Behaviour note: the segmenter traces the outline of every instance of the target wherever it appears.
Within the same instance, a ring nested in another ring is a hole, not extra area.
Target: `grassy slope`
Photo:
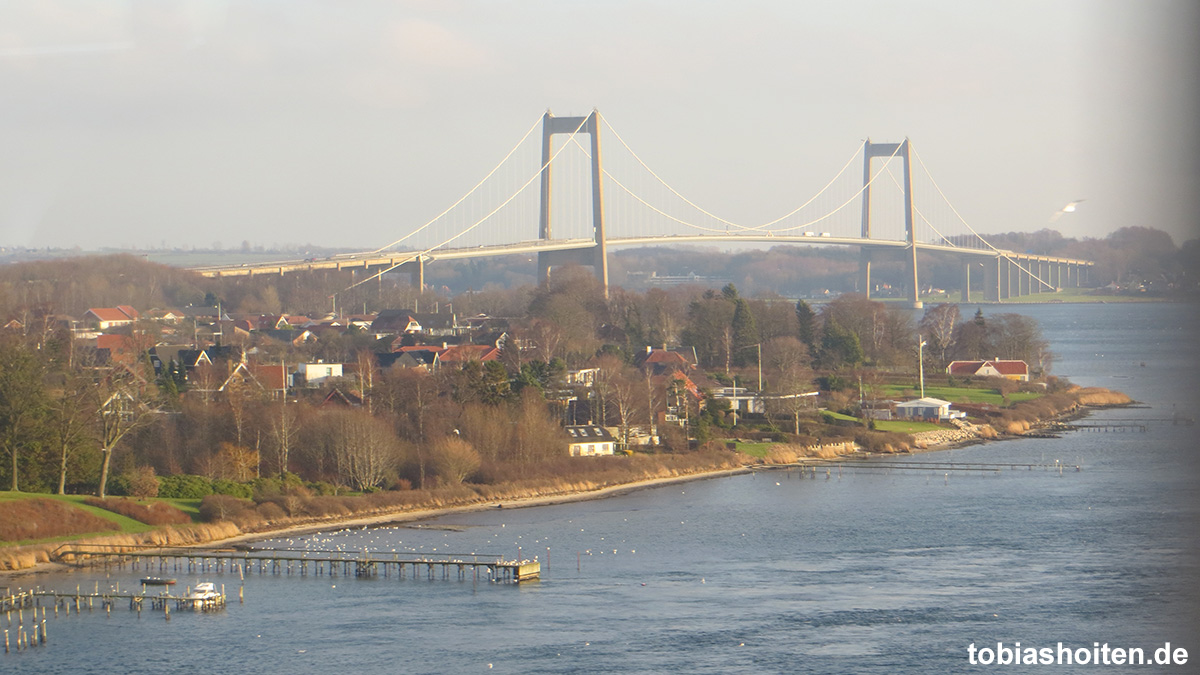
[[[910,433],[942,429],[946,427],[934,423],[914,420],[876,420],[875,425],[876,430],[883,431]],[[822,412],[834,419],[862,423],[861,419],[851,416],[831,411]]]
[[[0,506],[6,501],[25,499],[50,499],[67,503],[74,507],[88,512],[114,523],[119,529],[115,531],[104,531],[43,539],[13,542],[6,542],[5,545],[25,545],[29,544],[71,540],[89,536],[100,536],[121,533],[139,533],[157,529],[153,526],[148,525],[119,514],[82,503],[89,496],[81,495],[61,495],[38,493],[29,493],[5,491],[0,493]],[[199,500],[163,500],[188,513],[194,520],[198,520],[198,508]]]
[[[985,403],[1004,407],[1005,401],[996,389],[986,389],[932,385],[925,387],[925,396],[956,402]],[[915,389],[911,386],[903,385],[884,385],[882,388],[887,396],[902,398]],[[1036,399],[1042,395],[1035,392],[1014,392],[1008,398],[1009,403]]]

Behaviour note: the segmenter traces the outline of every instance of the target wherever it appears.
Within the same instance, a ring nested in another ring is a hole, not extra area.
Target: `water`
[[[1194,672],[1200,659],[1197,524],[1195,428],[1152,421],[1145,433],[1077,433],[1060,438],[1011,441],[912,457],[909,461],[1064,462],[1082,472],[1014,471],[983,475],[906,471],[848,471],[804,479],[796,472],[776,472],[679,484],[597,501],[449,516],[428,523],[462,530],[391,528],[327,533],[289,544],[439,553],[482,551],[541,558],[543,580],[521,585],[461,581],[249,576],[245,582],[246,602],[218,614],[137,615],[125,609],[49,620],[50,647],[0,657],[5,673],[261,671],[273,672],[720,673],[805,673],[982,672],[992,668],[967,663],[967,644],[1090,647],[1094,642],[1153,651],[1167,641],[1194,654],[1188,665],[1171,672]],[[1198,327],[1190,307],[1142,304],[1027,306],[1017,310],[1037,317],[1059,358],[1054,370],[1078,383],[1119,388],[1150,407],[1099,412],[1095,418],[1158,418],[1196,410],[1198,366],[1191,343]],[[132,587],[137,573],[60,575],[38,580],[61,590],[115,583]],[[237,576],[204,575],[233,591]],[[1009,665],[1005,672],[1038,672],[1045,667]],[[178,573],[181,585],[201,579]],[[1105,671],[1146,670],[1109,665]]]

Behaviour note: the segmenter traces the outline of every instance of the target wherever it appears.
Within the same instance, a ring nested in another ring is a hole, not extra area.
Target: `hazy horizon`
[[[613,2],[588,6],[548,2],[234,3],[218,0],[0,3],[0,83],[9,100],[0,110],[0,246],[160,247],[320,246],[352,249],[380,247],[445,209],[487,173],[547,108],[562,116],[598,108],[649,165],[682,193],[720,216],[759,223],[786,213],[820,189],[865,137],[881,142],[910,137],[954,204],[979,232],[1035,231],[1050,226],[1069,237],[1101,237],[1124,226],[1151,226],[1168,232],[1178,244],[1197,235],[1196,7],[1184,1],[1116,2],[917,3],[661,2]],[[1079,208],[1052,221],[1055,211],[1080,198]]]

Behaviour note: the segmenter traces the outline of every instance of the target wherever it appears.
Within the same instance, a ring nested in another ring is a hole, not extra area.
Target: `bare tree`
[[[359,490],[367,490],[380,487],[387,476],[396,470],[401,456],[400,442],[387,422],[375,418],[361,410],[343,409],[324,413],[328,424],[326,440],[330,448],[339,477],[345,483]]]
[[[374,355],[370,350],[362,349],[356,353],[356,371],[355,376],[357,380],[360,394],[364,406],[368,413],[373,412],[372,401],[375,385],[375,360]]]
[[[101,470],[97,494],[101,498],[105,497],[112,455],[120,441],[132,431],[149,423],[158,413],[153,388],[137,372],[125,367],[116,367],[107,372],[92,391],[92,410],[101,452]]]
[[[812,406],[808,396],[804,396],[812,390],[813,373],[809,365],[810,359],[808,347],[797,338],[787,336],[775,338],[763,345],[764,366],[770,375],[769,382],[768,414],[774,413],[790,417],[793,423],[793,433],[799,434],[800,419]]]
[[[641,388],[642,384],[641,379],[633,368],[618,362],[621,366],[608,376],[607,398],[609,405],[616,415],[620,431],[621,443],[623,447],[628,447],[631,427],[636,413],[640,412]]]
[[[277,411],[272,414],[270,425],[271,435],[274,441],[275,461],[279,476],[283,476],[288,470],[292,445],[298,430],[298,417],[296,409],[297,403],[289,404],[286,395],[281,398]]]
[[[481,462],[480,455],[471,444],[457,435],[452,435],[438,440],[433,447],[433,453],[439,475],[446,481],[453,484],[461,484],[480,468]]]
[[[931,307],[926,310],[918,325],[919,330],[929,339],[931,350],[938,354],[940,365],[945,366],[947,362],[947,353],[954,345],[955,331],[960,318],[959,307],[955,304],[943,303]]]
[[[49,408],[50,416],[48,423],[48,430],[58,451],[59,459],[59,473],[57,493],[61,495],[65,493],[66,476],[70,459],[82,448],[90,430],[92,420],[89,411],[89,401],[94,383],[92,378],[77,371],[69,371],[65,374],[62,388],[52,398]]]

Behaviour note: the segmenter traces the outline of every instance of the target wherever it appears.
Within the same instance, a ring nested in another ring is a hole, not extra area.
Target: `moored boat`
[[[140,583],[147,586],[168,586],[176,584],[176,580],[172,578],[148,577],[140,579]]]
[[[197,584],[195,588],[185,597],[189,600],[214,600],[222,597],[221,593],[216,590],[213,582],[202,582]]]

